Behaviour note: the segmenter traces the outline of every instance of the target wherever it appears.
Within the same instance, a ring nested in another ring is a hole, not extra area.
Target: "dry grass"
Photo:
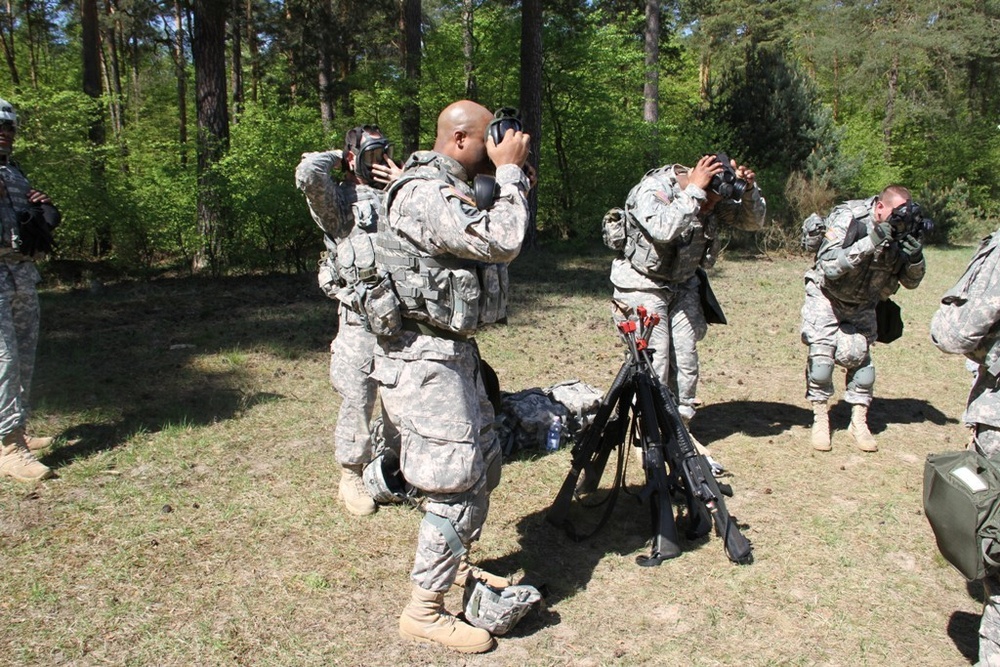
[[[60,478],[34,486],[0,480],[0,664],[21,665],[676,665],[963,665],[975,653],[979,603],[960,576],[940,558],[920,508],[924,455],[962,446],[966,435],[959,422],[969,380],[961,359],[938,354],[925,333],[938,298],[960,273],[972,251],[963,248],[928,251],[930,272],[920,290],[899,295],[907,328],[902,340],[874,352],[879,374],[872,417],[881,452],[864,456],[848,443],[845,406],[834,409],[834,452],[817,454],[807,447],[808,410],[803,398],[804,349],[797,335],[805,259],[726,258],[713,278],[731,325],[712,328],[702,346],[704,406],[693,423],[694,431],[733,472],[731,508],[755,544],[756,563],[742,568],[729,564],[716,537],[688,545],[682,557],[651,569],[636,567],[633,557],[647,552],[647,511],[624,497],[607,529],[589,542],[572,543],[544,522],[544,514],[569,468],[569,452],[508,461],[476,559],[495,570],[547,588],[547,608],[531,615],[489,655],[463,656],[398,640],[395,623],[405,601],[418,515],[405,507],[385,507],[369,519],[349,518],[335,501],[337,474],[330,439],[337,403],[326,379],[334,310],[306,276],[114,285],[99,293],[53,290],[43,295],[43,337],[36,390],[36,430],[60,435],[60,445],[44,458]],[[510,391],[576,377],[604,389],[621,363],[621,352],[608,318],[608,256],[574,258],[534,252],[513,265],[515,300],[509,324],[479,337],[483,352]]]

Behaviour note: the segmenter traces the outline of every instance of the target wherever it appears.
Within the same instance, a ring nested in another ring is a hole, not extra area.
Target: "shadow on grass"
[[[649,556],[653,530],[649,499],[640,499],[641,486],[633,484],[623,489],[612,509],[606,524],[594,533],[580,539],[571,538],[564,529],[546,521],[550,507],[523,517],[517,524],[520,551],[480,564],[487,569],[496,572],[512,572],[522,568],[526,574],[520,583],[535,585],[543,594],[546,606],[525,618],[512,633],[516,636],[532,634],[541,628],[560,623],[559,614],[546,608],[572,597],[590,586],[593,575],[600,562],[610,555],[617,555],[635,563],[630,566],[639,568],[638,560]],[[692,539],[686,538],[686,509],[680,510],[676,505],[672,508],[676,519],[682,559],[686,553],[703,548],[718,549],[720,560],[725,561],[722,541],[714,537],[714,530],[704,536]],[[592,532],[605,511],[604,505],[582,509],[578,500],[573,500],[569,518],[578,533],[586,535]],[[613,475],[611,461],[604,475]],[[670,561],[663,561],[661,567],[670,567]]]
[[[752,437],[766,437],[779,435],[795,427],[809,427],[812,423],[812,410],[798,405],[769,401],[732,401],[708,405],[699,409],[691,424],[693,433],[705,443],[723,439],[733,434],[742,433]],[[928,422],[938,425],[958,423],[956,419],[949,417],[925,400],[910,398],[876,398],[869,413],[869,427],[875,433],[883,432],[889,424],[910,424]],[[850,422],[851,406],[843,401],[839,401],[830,409],[831,422],[836,425],[845,425]]]
[[[979,650],[979,628],[981,616],[970,612],[956,611],[950,616],[947,627],[947,633],[963,657],[967,659],[970,664],[977,662]]]
[[[47,464],[57,467],[75,458],[116,447],[138,432],[157,432],[168,426],[203,425],[230,418],[257,404],[281,398],[260,381],[259,351],[292,364],[305,355],[325,353],[336,326],[336,306],[319,292],[311,274],[239,277],[164,279],[149,283],[124,283],[100,288],[96,293],[82,290],[42,293],[42,326],[33,395],[46,412],[82,414],[81,423],[57,434],[70,443],[43,458]]]

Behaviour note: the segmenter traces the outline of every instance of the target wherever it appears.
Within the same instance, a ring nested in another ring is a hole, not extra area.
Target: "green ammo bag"
[[[931,526],[941,555],[970,581],[980,579],[1000,566],[1000,469],[1000,465],[971,450],[929,454],[925,463],[923,498],[924,512]]]

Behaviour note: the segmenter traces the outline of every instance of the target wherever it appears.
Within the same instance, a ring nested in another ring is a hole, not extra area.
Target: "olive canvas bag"
[[[924,513],[931,526],[939,549],[944,558],[969,580],[978,580],[1000,568],[1000,464],[990,460],[973,450],[963,450],[928,455],[925,463],[923,497]]]

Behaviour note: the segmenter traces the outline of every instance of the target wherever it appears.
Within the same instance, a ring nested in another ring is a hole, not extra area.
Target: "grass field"
[[[703,404],[691,430],[733,474],[730,508],[754,544],[756,561],[747,567],[729,564],[716,537],[685,545],[684,555],[657,568],[639,568],[633,558],[647,552],[648,517],[634,498],[622,497],[608,527],[592,540],[574,544],[543,518],[569,468],[569,452],[520,455],[506,464],[475,559],[494,571],[546,587],[546,605],[530,615],[488,655],[464,656],[398,639],[397,619],[406,597],[419,513],[402,506],[384,507],[367,519],[352,518],[335,502],[338,473],[330,442],[338,401],[326,380],[335,309],[308,276],[162,280],[85,289],[49,287],[43,294],[43,329],[34,394],[34,431],[60,437],[44,460],[59,477],[33,486],[0,479],[0,665],[966,665],[974,660],[981,595],[939,556],[921,508],[923,462],[927,453],[963,447],[968,437],[959,420],[971,380],[960,358],[941,355],[926,334],[939,297],[961,275],[971,248],[929,249],[928,274],[919,290],[898,294],[906,327],[903,339],[874,351],[878,377],[870,421],[882,451],[864,455],[849,444],[847,406],[835,406],[833,452],[814,453],[807,442],[811,414],[804,399],[804,350],[798,332],[805,259],[726,256],[712,278],[730,324],[712,327],[701,346]],[[576,377],[605,390],[621,363],[622,349],[609,322],[609,256],[575,257],[534,252],[512,264],[513,301],[509,325],[482,333],[479,344],[508,392]],[[452,592],[448,605],[458,612],[460,597]]]

